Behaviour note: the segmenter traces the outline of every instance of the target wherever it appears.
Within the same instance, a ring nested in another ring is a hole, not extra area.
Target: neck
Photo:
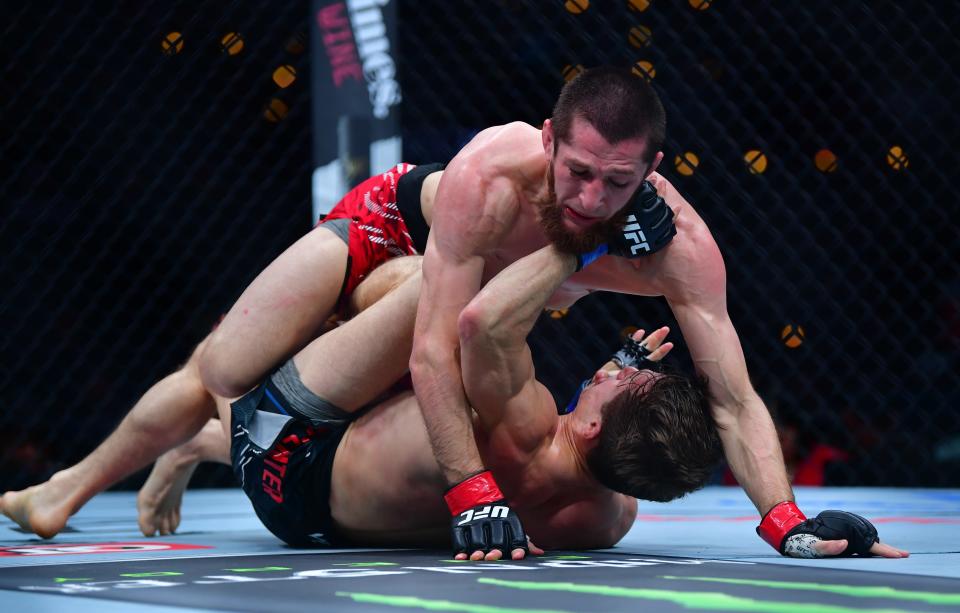
[[[586,454],[589,450],[587,443],[576,431],[573,414],[560,417],[558,426],[555,436],[555,442],[559,446],[561,457],[565,458],[568,468],[566,472],[571,475],[572,479],[581,483],[586,482],[593,484],[597,483],[587,464]]]

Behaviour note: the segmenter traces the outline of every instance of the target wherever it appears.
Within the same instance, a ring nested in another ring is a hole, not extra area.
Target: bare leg
[[[293,358],[305,386],[316,394],[344,410],[353,411],[374,400],[407,372],[412,343],[413,329],[421,283],[420,266],[422,257],[393,259],[377,268],[357,290],[353,306],[361,312],[346,323],[316,339]]]
[[[183,494],[194,471],[200,462],[209,461],[230,465],[229,442],[219,420],[211,419],[194,437],[187,442],[163,454],[156,462],[147,481],[140,490],[137,497],[138,525],[145,536],[166,535],[174,533],[178,527],[181,519],[180,509]]]
[[[406,366],[419,285],[420,257],[409,257],[389,261],[373,271],[351,296],[348,306],[352,315],[360,313],[414,277],[409,285],[385,303],[381,316],[373,313],[356,323],[344,323],[344,329],[323,342],[315,341],[301,352],[320,359],[327,352],[334,353],[327,360],[342,361],[343,349],[337,349],[336,344],[343,344],[352,355],[364,355],[350,349],[350,343],[363,341],[350,331],[367,327],[383,328],[387,326],[400,333],[379,334],[375,340],[382,360],[389,360],[391,373],[377,373],[383,383],[367,387],[376,395],[401,375]],[[197,465],[202,461],[215,461],[230,465],[230,399],[214,396],[220,420],[210,420],[194,438],[160,457],[138,495],[139,526],[145,536],[172,534],[180,524],[182,496]],[[378,360],[370,361],[364,358],[364,363],[379,369]],[[306,368],[324,367],[313,361]],[[324,331],[329,334],[341,328],[334,327]],[[388,323],[384,318],[385,314],[391,317]]]
[[[319,226],[300,239],[274,260],[247,288],[212,335],[200,359],[200,369],[207,389],[226,398],[241,396],[258,383],[272,370],[314,338],[334,308],[342,286],[347,263],[348,249],[344,241],[329,230]]]
[[[6,492],[0,499],[0,511],[23,527],[44,538],[51,538],[64,528],[69,517],[78,511],[89,499],[152,462],[164,452],[188,440],[199,431],[214,413],[214,400],[201,384],[197,367],[197,357],[201,344],[184,367],[155,384],[136,404],[112,434],[89,455],[77,464],[55,474],[45,483],[15,492]]]

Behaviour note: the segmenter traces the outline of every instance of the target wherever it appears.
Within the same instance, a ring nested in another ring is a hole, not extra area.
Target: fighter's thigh
[[[236,399],[230,399],[220,396],[214,396],[214,400],[216,405],[217,414],[219,418],[220,425],[223,430],[228,442],[231,440],[232,430],[232,422],[231,403]]]
[[[207,389],[224,396],[239,396],[251,388],[271,370],[310,341],[334,309],[344,280],[348,258],[348,246],[340,237],[319,225],[277,257],[246,289],[210,337],[200,357],[200,372]]]
[[[348,303],[348,313],[351,317],[361,312],[378,301],[391,291],[399,286],[410,277],[420,272],[422,267],[422,256],[415,255],[395,258],[387,261],[372,271],[357,287],[350,297]]]

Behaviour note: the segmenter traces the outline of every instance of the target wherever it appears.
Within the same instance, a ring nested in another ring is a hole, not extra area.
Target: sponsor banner
[[[373,174],[384,172],[400,162],[401,151],[398,110],[402,97],[397,75],[396,48],[396,0],[313,0],[311,10],[312,95],[314,140],[313,212],[314,220],[327,213],[348,190]]]
[[[191,550],[200,549],[212,549],[211,546],[176,543],[137,542],[107,542],[103,543],[75,544],[45,544],[37,545],[0,547],[0,557],[50,556],[63,555],[146,552],[157,551]]]

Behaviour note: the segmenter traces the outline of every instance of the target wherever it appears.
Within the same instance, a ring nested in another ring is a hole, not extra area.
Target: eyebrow
[[[635,170],[619,167],[621,168],[611,168],[608,172],[608,174],[628,175],[633,175]],[[590,165],[575,158],[571,158],[566,161],[567,166],[576,166],[586,168],[591,168]]]

